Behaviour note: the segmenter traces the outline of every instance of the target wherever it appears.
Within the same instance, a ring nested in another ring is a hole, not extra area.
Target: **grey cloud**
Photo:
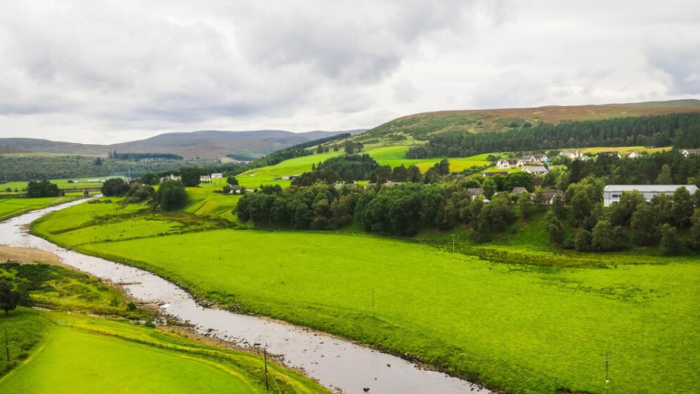
[[[693,29],[673,29],[657,33],[647,41],[644,52],[647,62],[656,70],[668,76],[665,81],[669,92],[676,94],[700,94],[700,38],[697,27]]]
[[[595,103],[600,101],[633,100],[637,97],[676,98],[700,92],[698,55],[692,52],[698,47],[700,3],[674,0],[660,11],[656,4],[636,1],[575,3],[552,0],[447,0],[433,3],[424,0],[346,1],[300,0],[287,1],[257,0],[154,0],[145,2],[133,0],[15,0],[3,3],[0,24],[0,136],[56,133],[69,140],[94,140],[129,134],[212,128],[274,128],[298,130],[367,127],[404,114],[444,109]],[[675,24],[678,20],[684,31],[653,37],[658,30]]]

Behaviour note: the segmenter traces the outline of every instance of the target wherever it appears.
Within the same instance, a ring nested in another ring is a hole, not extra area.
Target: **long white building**
[[[607,185],[604,189],[604,206],[608,207],[615,202],[619,202],[623,192],[629,192],[636,190],[644,196],[647,202],[650,202],[653,197],[662,193],[668,196],[672,195],[678,188],[685,187],[692,196],[698,189],[696,185]]]

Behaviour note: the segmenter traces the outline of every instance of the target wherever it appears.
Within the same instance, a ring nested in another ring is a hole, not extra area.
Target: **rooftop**
[[[685,187],[691,194],[698,190],[697,186],[693,185],[606,185],[603,191],[620,191],[618,192],[631,191],[636,190],[640,192],[673,192],[677,189],[681,187]]]

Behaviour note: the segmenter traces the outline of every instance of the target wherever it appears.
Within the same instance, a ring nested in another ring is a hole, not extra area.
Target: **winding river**
[[[28,234],[28,224],[47,214],[86,201],[82,200],[28,213],[0,223],[0,244],[19,247],[36,248],[58,255],[65,264],[114,283],[122,283],[131,296],[143,302],[160,304],[166,313],[192,323],[200,333],[205,333],[222,340],[231,341],[243,346],[257,346],[266,347],[268,352],[282,356],[287,365],[300,369],[329,389],[351,394],[371,393],[436,394],[469,393],[491,393],[468,382],[437,372],[422,369],[407,361],[336,337],[281,322],[201,306],[183,289],[149,272],[113,262],[67,250],[38,237]]]

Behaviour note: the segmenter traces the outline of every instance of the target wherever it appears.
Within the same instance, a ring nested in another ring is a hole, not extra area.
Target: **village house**
[[[691,155],[700,155],[700,149],[683,149],[679,150],[679,152],[686,157],[690,156]]]
[[[472,201],[473,199],[484,194],[484,192],[483,188],[467,188],[467,194],[471,197]]]
[[[223,174],[221,173],[213,173],[212,172],[211,177],[212,180],[217,179],[221,179],[223,178]]]
[[[165,177],[161,177],[159,180],[161,184],[162,183],[166,181],[181,181],[181,176],[176,176],[173,174],[171,174]]]
[[[580,150],[564,150],[566,151],[561,151],[559,155],[562,156],[567,157],[573,160],[579,159],[586,156],[582,154]]]
[[[528,155],[521,157],[521,158],[518,162],[518,167],[520,167],[531,164],[541,164],[548,160],[547,156],[545,155],[540,154],[536,155]]]
[[[518,167],[519,160],[517,159],[499,159],[497,163],[497,168],[499,169],[503,169],[514,168]]]
[[[525,172],[529,173],[533,175],[545,175],[549,172],[548,169],[543,166],[526,166],[522,168],[522,171]]]
[[[598,155],[601,155],[613,157],[617,157],[618,159],[622,159],[622,155],[619,152],[615,151],[606,151],[604,152],[599,152]]]
[[[560,190],[552,189],[545,189],[547,190],[542,190],[542,194],[544,202],[547,205],[552,205],[554,201],[554,197],[559,195],[562,199],[564,195],[564,191]]]
[[[207,175],[201,175],[200,178],[200,182],[210,182],[211,180],[211,176]]]
[[[660,194],[671,195],[679,188],[685,187],[692,196],[698,189],[696,185],[606,185],[603,191],[604,196],[604,206],[609,207],[612,203],[619,202],[621,197],[624,192],[630,192],[635,190],[642,194],[648,203],[650,202],[653,197]]]
[[[228,194],[241,194],[243,190],[244,190],[242,186],[238,185],[228,185]]]
[[[527,189],[523,187],[514,187],[511,192],[511,193],[515,195],[519,195],[524,192],[527,192]]]
[[[632,151],[632,152],[628,154],[626,158],[630,159],[634,159],[640,157],[641,155],[641,154],[635,151]]]

